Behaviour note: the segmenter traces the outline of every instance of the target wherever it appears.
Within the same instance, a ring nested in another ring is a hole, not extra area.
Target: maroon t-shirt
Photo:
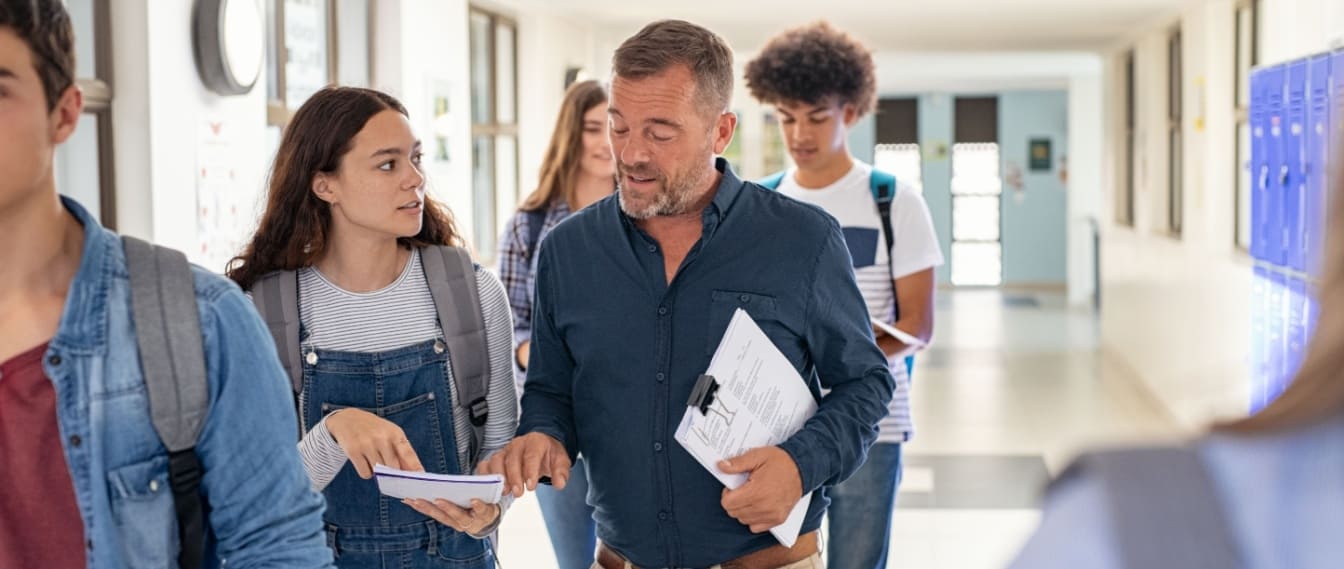
[[[56,412],[56,393],[42,366],[42,358],[48,346],[42,345],[0,364],[0,568],[38,568],[73,569],[86,567],[83,527],[71,477],[65,460]]]

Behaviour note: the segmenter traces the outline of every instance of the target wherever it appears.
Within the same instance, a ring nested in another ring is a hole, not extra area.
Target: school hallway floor
[[[1068,308],[1061,294],[1003,292],[995,290],[940,291],[934,347],[920,356],[914,374],[913,402],[917,433],[905,450],[905,472],[896,507],[888,567],[895,569],[987,569],[1004,567],[1039,521],[1039,493],[1051,473],[1057,473],[1078,450],[1093,445],[1179,436],[1179,427],[1141,388],[1131,369],[1104,354],[1098,347],[1098,323],[1091,310]],[[502,526],[500,560],[506,569],[552,569],[556,567],[536,500],[529,495],[515,504]],[[844,547],[843,536],[826,536],[825,547]]]

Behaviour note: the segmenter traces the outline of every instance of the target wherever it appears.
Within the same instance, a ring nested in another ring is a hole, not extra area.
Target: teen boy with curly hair
[[[761,182],[786,195],[823,208],[840,222],[853,262],[855,274],[871,317],[889,324],[927,343],[933,333],[934,268],[944,262],[928,209],[919,191],[852,157],[847,144],[848,129],[877,106],[874,62],[868,49],[852,37],[822,21],[783,32],[769,41],[761,53],[746,66],[746,83],[753,96],[776,110],[784,140],[795,166]],[[878,441],[870,450],[867,461],[851,479],[830,488],[829,528],[835,546],[828,549],[829,569],[885,569],[895,494],[901,475],[901,445],[911,438],[909,357],[901,355],[908,347],[895,337],[875,330],[879,346],[887,356],[897,387],[886,418],[880,424]]]

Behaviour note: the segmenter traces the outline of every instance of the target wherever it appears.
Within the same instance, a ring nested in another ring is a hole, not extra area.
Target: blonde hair
[[[1215,431],[1248,435],[1277,432],[1306,427],[1344,414],[1344,164],[1335,164],[1334,186],[1327,200],[1328,219],[1322,278],[1317,296],[1320,307],[1320,319],[1303,363],[1289,387],[1274,401],[1258,413],[1248,418],[1216,426]],[[1344,152],[1339,152],[1335,158],[1344,159]],[[1335,137],[1343,143],[1344,137]]]
[[[607,102],[607,92],[598,81],[589,80],[575,83],[567,90],[556,125],[542,162],[538,187],[524,201],[520,208],[524,211],[546,210],[555,199],[563,199],[573,205],[576,188],[575,182],[581,165],[583,145],[584,115],[593,108]]]

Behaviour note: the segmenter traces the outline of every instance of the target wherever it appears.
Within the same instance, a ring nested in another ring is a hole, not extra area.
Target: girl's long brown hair
[[[567,91],[562,104],[562,108],[541,166],[538,188],[527,197],[519,209],[525,211],[546,210],[555,199],[563,199],[573,205],[576,188],[575,182],[581,165],[583,145],[584,115],[594,107],[606,103],[608,99],[606,91],[598,81],[589,80],[574,83]]]
[[[389,109],[407,116],[405,107],[394,97],[375,90],[347,87],[328,87],[316,93],[300,107],[285,130],[270,176],[267,203],[257,231],[241,253],[230,261],[226,275],[246,290],[264,275],[277,270],[292,270],[313,265],[326,251],[331,221],[330,205],[313,194],[312,185],[316,173],[334,173],[351,148],[354,138],[374,115]],[[459,244],[459,236],[449,209],[425,195],[422,230],[415,236],[397,240],[405,247]]]
[[[1303,363],[1289,387],[1274,401],[1258,413],[1248,418],[1216,426],[1214,430],[1226,433],[1249,435],[1278,432],[1306,427],[1337,417],[1344,416],[1344,164],[1334,164],[1334,187],[1327,200],[1328,230],[1324,253],[1322,278],[1317,296],[1320,304],[1320,318]],[[1344,147],[1344,123],[1336,132],[1334,148]],[[1344,150],[1334,157],[1344,160]]]

